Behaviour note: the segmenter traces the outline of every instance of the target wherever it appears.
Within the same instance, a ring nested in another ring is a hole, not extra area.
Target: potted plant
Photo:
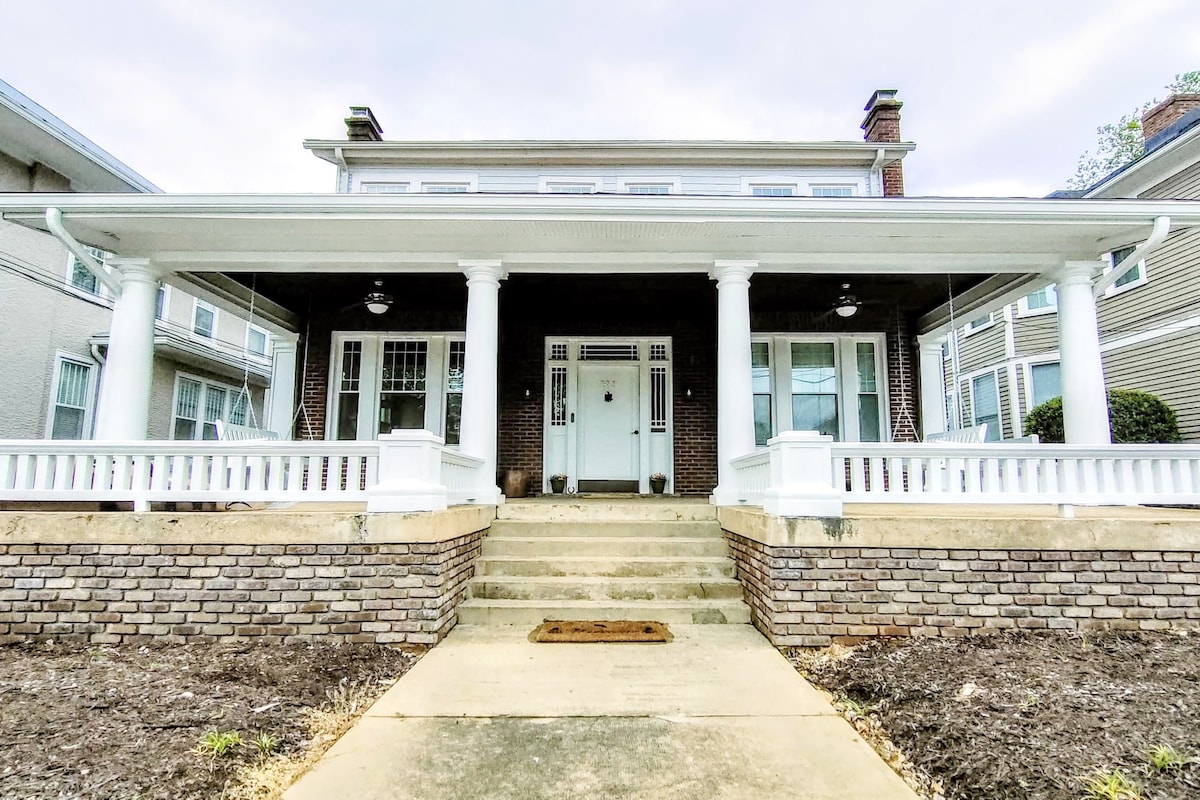
[[[550,486],[553,493],[557,494],[561,494],[565,491],[567,479],[566,474],[557,473],[551,475],[549,478]]]
[[[667,481],[667,477],[664,473],[656,472],[650,476],[649,480],[651,491],[655,494],[663,494],[665,490]]]

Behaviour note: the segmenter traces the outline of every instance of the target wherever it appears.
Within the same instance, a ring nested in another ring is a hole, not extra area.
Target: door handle
[[[640,430],[634,430],[633,433],[633,435],[638,435],[640,434]]]

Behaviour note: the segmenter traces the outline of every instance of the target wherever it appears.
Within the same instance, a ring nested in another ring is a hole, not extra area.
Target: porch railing
[[[840,516],[843,502],[866,503],[1054,504],[1067,505],[1200,504],[1200,445],[1113,445],[1091,446],[989,443],[984,444],[836,443],[828,437],[806,432],[791,432],[772,439],[766,449],[733,460],[737,503],[762,505],[769,513],[787,516]]]
[[[375,442],[205,442],[149,441],[125,442],[12,440],[0,442],[0,499],[12,501],[102,501],[131,502],[141,511],[154,501],[211,502],[262,502],[361,499],[377,479],[379,447]]]

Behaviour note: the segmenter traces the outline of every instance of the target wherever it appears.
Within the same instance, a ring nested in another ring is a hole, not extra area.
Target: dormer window
[[[850,185],[811,185],[812,197],[834,198],[849,197],[855,196],[854,187]]]
[[[470,189],[470,184],[463,182],[427,182],[422,184],[422,191],[428,193],[467,193]]]
[[[365,182],[360,185],[360,192],[370,194],[390,194],[407,193],[409,184],[406,182]]]
[[[626,186],[626,192],[633,194],[642,194],[663,195],[670,194],[671,186],[667,184],[631,184]]]
[[[543,193],[560,194],[587,194],[598,193],[601,189],[601,181],[597,178],[567,178],[545,177],[539,180],[539,191]]]
[[[791,197],[796,195],[796,184],[751,184],[750,189],[750,195],[757,197]]]

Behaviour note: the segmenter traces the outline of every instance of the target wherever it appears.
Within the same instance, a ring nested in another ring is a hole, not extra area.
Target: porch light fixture
[[[850,284],[845,282],[842,286],[842,294],[837,300],[833,310],[839,316],[843,318],[848,318],[854,316],[857,312],[861,303],[854,295],[849,293]]]
[[[378,279],[375,283],[376,289],[366,295],[363,302],[368,311],[377,315],[381,315],[387,312],[393,302],[393,298],[382,291],[383,282]]]

